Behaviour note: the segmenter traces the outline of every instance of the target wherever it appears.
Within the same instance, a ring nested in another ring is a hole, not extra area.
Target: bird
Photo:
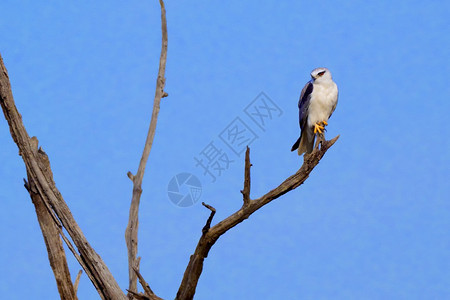
[[[337,84],[333,81],[331,73],[327,68],[315,68],[310,74],[312,79],[306,83],[301,92],[300,98],[298,103],[299,113],[300,136],[291,148],[291,151],[298,149],[298,155],[302,155],[304,153],[311,153],[313,149],[315,137],[317,133],[322,134],[328,124],[328,120],[336,108],[338,100],[338,89]]]

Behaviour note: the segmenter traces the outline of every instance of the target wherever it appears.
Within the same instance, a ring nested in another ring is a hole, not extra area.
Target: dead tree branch
[[[145,295],[148,299],[155,300],[162,300],[162,298],[161,298],[154,294],[154,293],[147,282],[145,280],[137,268],[134,268],[134,270],[138,278],[140,283],[144,290],[145,294]]]
[[[223,234],[246,219],[252,214],[263,206],[303,184],[311,172],[318,164],[326,152],[337,140],[339,135],[329,141],[321,140],[321,147],[317,144],[313,152],[304,156],[304,162],[300,169],[293,175],[288,178],[277,187],[256,200],[247,200],[249,204],[245,205],[245,195],[250,193],[250,186],[248,182],[248,189],[246,191],[247,183],[244,184],[244,205],[237,211],[205,232],[201,236],[197,245],[194,253],[191,257],[185,272],[176,297],[177,300],[184,300],[193,299],[198,281],[202,271],[204,260],[212,247],[219,238]],[[247,156],[249,151],[247,148],[246,159],[246,168],[250,168],[250,160]],[[250,179],[245,171],[246,181]]]
[[[60,221],[52,209],[47,202],[42,199],[39,194],[38,194],[42,202],[50,216],[60,236],[66,244],[69,249],[80,264],[84,270],[88,268],[85,263],[80,256],[80,255],[70,241],[64,233],[62,229],[63,227]],[[55,185],[53,178],[53,174],[51,170],[49,158],[41,147],[37,151],[37,155],[39,167],[43,170],[50,176],[51,184]],[[27,173],[30,184],[24,178],[25,186],[33,200],[33,197],[37,192],[35,184],[32,178],[28,172]],[[33,148],[37,148],[39,143],[36,137],[32,137],[30,140]],[[87,273],[87,274],[91,281],[95,284],[96,280],[93,278],[91,273]],[[76,288],[74,285],[75,291],[76,296]],[[49,251],[56,251],[52,250],[46,249]],[[44,239],[46,238],[44,234]],[[39,214],[38,217],[39,220]]]
[[[137,259],[138,231],[138,215],[141,193],[142,195],[142,183],[146,165],[152,146],[154,138],[160,106],[161,98],[166,97],[167,93],[164,92],[165,80],[165,72],[167,56],[168,37],[167,32],[167,25],[165,8],[163,0],[159,0],[161,8],[162,45],[161,50],[158,75],[156,82],[156,87],[152,114],[149,128],[142,156],[138,168],[137,173],[134,175],[128,172],[128,176],[133,182],[133,186],[132,197],[129,214],[129,219],[127,227],[125,231],[125,236],[128,252],[129,286],[129,295],[137,293],[137,275],[134,269],[139,267],[139,263]]]
[[[247,145],[247,147],[245,155],[245,159],[244,178],[244,189],[240,191],[243,195],[243,205],[246,206],[249,204],[250,200],[250,190],[251,186],[250,169],[252,165],[250,162],[250,149]]]
[[[216,209],[213,207],[203,202],[202,201],[202,205],[207,208],[211,211],[209,218],[208,218],[206,223],[202,230],[202,233],[205,234],[207,233],[210,228],[211,224],[211,223],[216,212]]]
[[[60,295],[61,299],[77,299],[75,290],[72,284],[68,265],[62,241],[60,237],[58,225],[54,221],[43,200],[39,194],[32,179],[28,175],[28,182],[25,181],[25,187],[28,191],[33,202],[38,220],[44,239],[48,254],[48,258],[57,284],[58,291]]]
[[[78,274],[77,274],[73,287],[74,285],[74,290],[76,296],[78,289],[78,288],[82,273],[82,270],[79,270]]]
[[[20,115],[15,105],[12,93],[8,74],[0,54],[0,104],[9,126],[12,138],[19,148],[19,154],[22,158],[25,164],[29,178],[29,182],[33,182],[37,192],[47,207],[51,208],[72,239],[80,254],[85,271],[89,276],[102,299],[127,299],[101,258],[90,245],[72,215],[68,207],[53,181],[51,171],[42,168],[39,162],[37,143],[30,138],[24,126]]]

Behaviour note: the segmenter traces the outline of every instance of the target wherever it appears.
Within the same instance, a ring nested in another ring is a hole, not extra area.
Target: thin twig
[[[242,195],[243,193],[243,205],[246,206],[249,204],[250,200],[251,176],[250,178],[250,168],[252,165],[250,162],[250,148],[247,146],[245,157],[244,179],[244,186],[243,190],[241,190]]]
[[[311,172],[318,164],[326,152],[337,140],[339,136],[334,137],[331,141],[321,140],[321,147],[316,147],[310,154],[305,155],[304,162],[300,169],[293,175],[282,182],[279,186],[257,199],[251,200],[247,206],[243,206],[237,211],[222,221],[207,230],[200,238],[193,255],[191,255],[188,265],[186,269],[176,297],[177,300],[186,300],[193,299],[198,281],[203,269],[204,260],[207,256],[210,250],[219,237],[232,228],[246,219],[252,214],[263,206],[301,185],[309,176]]]
[[[146,165],[152,146],[155,134],[158,116],[160,108],[160,102],[162,97],[166,97],[167,93],[164,92],[165,80],[165,72],[167,56],[167,50],[168,40],[166,14],[163,0],[159,0],[161,8],[161,16],[162,42],[158,74],[156,82],[156,87],[152,114],[149,128],[143,152],[136,175],[131,174],[131,172],[126,173],[133,182],[133,189],[129,215],[129,221],[125,232],[125,236],[128,252],[129,284],[128,290],[132,292],[137,292],[137,276],[133,269],[136,265],[137,248],[138,240],[138,215],[141,193],[142,195],[142,183]]]
[[[79,270],[78,275],[77,273],[76,279],[74,283],[74,289],[76,295],[77,293],[78,288],[82,273],[82,270]]]
[[[145,294],[149,297],[154,294],[150,287],[143,277],[140,273],[138,269],[136,268],[134,268],[134,270],[138,278],[140,283],[144,290]]]
[[[133,268],[134,271],[138,278],[140,283],[144,290],[146,296],[150,299],[159,300],[157,299],[162,299],[154,294],[154,293],[147,282],[145,280],[137,268]]]
[[[207,233],[210,228],[211,224],[211,223],[216,212],[216,209],[213,207],[203,202],[202,201],[202,205],[209,209],[211,212],[209,218],[208,218],[206,223],[202,230],[203,235]]]

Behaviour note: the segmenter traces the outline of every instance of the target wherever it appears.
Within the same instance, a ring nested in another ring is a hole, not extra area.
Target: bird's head
[[[317,83],[324,81],[332,80],[331,72],[326,68],[316,68],[310,74],[314,82],[319,82]]]

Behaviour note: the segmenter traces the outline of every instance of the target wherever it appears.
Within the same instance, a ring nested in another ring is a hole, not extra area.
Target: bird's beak
[[[312,75],[311,76],[312,79],[318,79]]]

